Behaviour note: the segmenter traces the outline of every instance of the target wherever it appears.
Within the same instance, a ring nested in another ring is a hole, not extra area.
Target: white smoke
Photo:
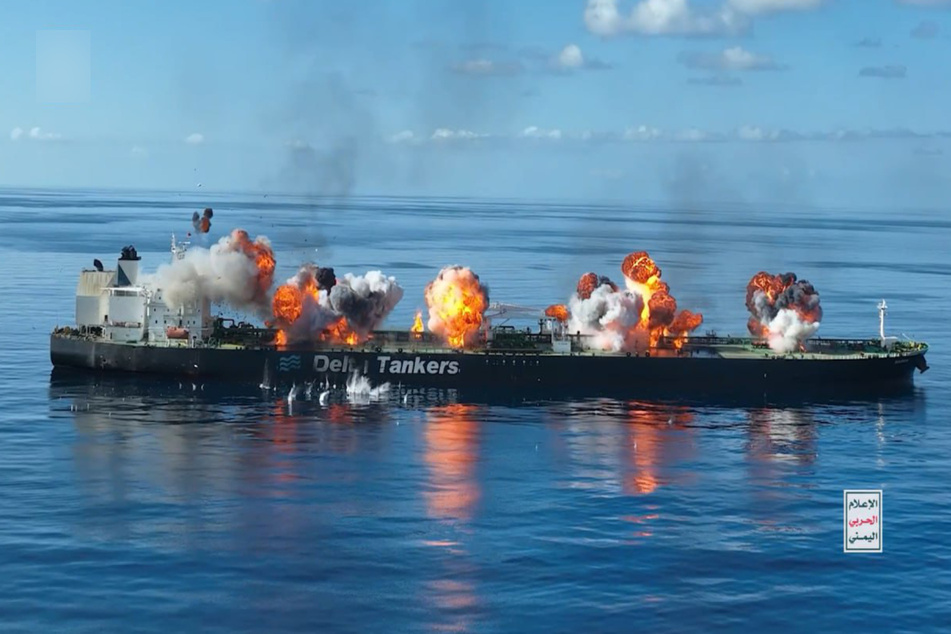
[[[187,305],[197,303],[205,298],[214,303],[226,303],[239,310],[250,309],[267,315],[268,309],[266,293],[268,288],[262,288],[263,283],[270,287],[270,279],[263,280],[254,259],[242,250],[232,234],[222,238],[208,249],[201,247],[191,247],[182,258],[161,265],[153,276],[148,276],[149,283],[162,290],[164,302],[173,311]],[[270,250],[270,243],[266,237],[260,236],[254,242]]]
[[[784,353],[798,350],[801,342],[813,336],[819,328],[820,322],[805,322],[796,311],[784,308],[780,310],[767,326],[769,331],[768,340],[770,348],[778,352]]]
[[[349,329],[364,337],[379,326],[402,298],[404,292],[394,277],[387,277],[380,271],[371,271],[363,275],[345,274],[342,279],[336,279],[332,269],[318,267],[313,264],[305,264],[286,283],[301,290],[301,313],[291,324],[281,323],[290,342],[299,342],[319,339],[326,329],[345,317]],[[319,288],[315,297],[308,289]]]
[[[644,305],[642,298],[638,295],[627,291],[615,291],[608,284],[602,284],[593,291],[588,299],[582,299],[577,293],[573,294],[569,301],[570,318],[568,324],[568,332],[594,336],[595,345],[602,350],[618,351],[629,349],[636,343],[631,339],[637,335],[634,329],[640,319],[640,315]]]
[[[329,306],[338,314],[346,317],[351,328],[364,336],[379,326],[403,297],[404,291],[393,276],[386,277],[380,270],[366,272],[363,276],[348,273],[329,291]]]

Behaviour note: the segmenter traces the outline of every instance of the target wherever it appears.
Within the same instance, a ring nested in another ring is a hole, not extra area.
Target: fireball
[[[452,266],[443,268],[436,278],[425,288],[425,298],[429,311],[429,331],[442,336],[454,347],[464,347],[475,343],[484,318],[484,313],[488,305],[488,291],[476,274],[466,267]]]

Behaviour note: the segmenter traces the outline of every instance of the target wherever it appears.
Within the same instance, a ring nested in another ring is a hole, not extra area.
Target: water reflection
[[[755,408],[748,412],[749,422],[748,427],[749,431],[748,454],[753,461],[761,463],[775,460],[792,461],[804,464],[812,463],[815,459],[817,451],[818,425],[812,412],[799,409]]]
[[[660,471],[666,471],[670,465],[686,460],[693,451],[693,444],[690,435],[693,412],[685,407],[671,406],[658,408],[656,404],[639,401],[628,402],[628,436],[627,449],[629,453],[627,476],[624,481],[624,492],[630,494],[652,494],[661,483]]]
[[[424,457],[430,476],[427,489],[424,493],[428,512],[431,517],[442,519],[471,520],[473,510],[480,498],[480,491],[475,472],[478,459],[479,434],[478,411],[477,406],[462,404],[443,405],[426,409],[426,424],[424,430],[425,452]]]

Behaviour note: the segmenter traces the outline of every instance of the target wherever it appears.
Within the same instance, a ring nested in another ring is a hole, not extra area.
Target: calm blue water
[[[713,208],[703,211],[446,200],[356,199],[317,205],[290,198],[2,190],[0,196],[3,268],[0,289],[0,628],[18,631],[400,631],[742,631],[751,624],[771,630],[935,632],[951,623],[951,414],[951,335],[951,215],[908,209],[886,215],[844,210]],[[468,264],[490,285],[492,299],[537,306],[565,300],[580,273],[590,270],[617,277],[624,254],[645,248],[657,259],[681,306],[705,313],[705,326],[725,333],[745,330],[744,284],[756,270],[793,271],[815,283],[823,299],[825,336],[867,336],[877,332],[876,302],[884,295],[890,306],[887,329],[930,342],[930,369],[907,397],[785,405],[599,400],[537,402],[460,402],[450,394],[427,393],[356,405],[337,394],[326,407],[306,399],[289,408],[282,394],[163,382],[51,380],[47,332],[72,321],[77,271],[97,257],[109,264],[131,242],[149,271],[168,258],[169,233],[188,231],[193,209],[215,208],[210,243],[237,225],[273,240],[281,280],[312,257],[343,272],[380,268],[398,278],[407,292],[389,324],[410,326],[425,284],[446,264]],[[842,553],[842,489],[884,489],[884,553],[862,555]]]

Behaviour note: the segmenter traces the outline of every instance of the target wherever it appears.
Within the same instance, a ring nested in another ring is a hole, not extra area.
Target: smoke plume
[[[252,241],[247,232],[241,229],[236,229],[209,248],[191,247],[182,258],[160,266],[154,276],[154,283],[162,290],[165,304],[173,310],[207,299],[214,303],[226,303],[239,310],[252,310],[261,314],[268,314],[268,294],[272,285],[275,262],[270,243],[266,237],[260,236]]]
[[[275,292],[272,306],[275,323],[282,330],[277,343],[325,340],[353,345],[363,340],[382,323],[403,296],[403,290],[393,277],[385,277],[381,271],[372,271],[362,276],[347,274],[340,280],[336,279],[332,268],[319,267],[313,264],[304,264],[299,271]]]
[[[211,220],[213,216],[213,210],[210,208],[205,208],[201,216],[197,211],[193,213],[192,222],[193,226],[196,232],[201,233],[208,233],[211,226]]]
[[[387,277],[380,271],[371,271],[362,276],[358,276],[348,273],[331,290],[329,294],[330,305],[335,312],[345,317],[350,326],[361,335],[365,335],[379,326],[403,297],[404,291],[393,276]]]
[[[779,352],[789,352],[801,348],[804,341],[814,335],[819,328],[822,317],[819,294],[808,281],[798,279],[794,273],[773,275],[762,271],[752,277],[747,287],[746,305],[752,316],[748,322],[748,329],[753,335],[767,340],[771,348]]]
[[[568,332],[594,336],[594,343],[599,349],[617,351],[632,349],[645,340],[644,333],[638,333],[636,328],[644,305],[641,297],[628,291],[620,291],[606,278],[600,278],[607,281],[584,295],[577,291],[570,299],[568,306],[570,317],[568,324]]]

